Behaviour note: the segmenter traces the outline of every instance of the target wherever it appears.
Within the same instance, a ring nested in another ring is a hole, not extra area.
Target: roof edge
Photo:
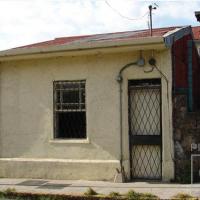
[[[55,46],[46,48],[42,47],[26,48],[18,49],[14,49],[3,51],[0,52],[0,61],[9,60],[17,60],[19,56],[21,58],[23,57],[28,59],[29,56],[37,55],[41,57],[41,55],[51,54],[51,56],[54,54],[58,55],[58,53],[69,52],[79,52],[87,50],[92,50],[113,49],[122,47],[126,47],[137,46],[143,48],[144,46],[145,45],[150,46],[148,45],[159,44],[163,45],[163,48],[166,48],[165,43],[163,37],[160,36],[156,37],[152,36],[154,37],[149,37],[133,39],[128,39],[124,41],[120,41],[120,40],[116,42],[111,41],[95,42],[89,42],[86,44],[81,44],[79,43],[75,44],[71,44]]]
[[[186,26],[184,27],[178,28],[171,31],[170,31],[163,36],[164,37],[164,41],[167,48],[170,48],[173,44],[174,42],[178,40],[184,36],[189,34],[193,34],[192,31],[192,27],[190,26]]]

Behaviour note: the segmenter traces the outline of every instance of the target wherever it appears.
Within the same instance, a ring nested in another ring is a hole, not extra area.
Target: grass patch
[[[6,190],[2,191],[0,191],[0,199],[6,199],[4,198],[8,196],[12,197],[14,193],[16,193],[17,192],[15,188],[7,188]],[[18,199],[19,199],[19,198],[18,197]]]
[[[130,200],[157,200],[160,198],[158,197],[157,196],[150,193],[143,193],[135,192],[134,190],[130,190],[126,195],[127,199]]]
[[[133,190],[129,190],[126,195],[126,196],[128,199],[129,200],[139,199],[139,193],[138,193]]]
[[[196,198],[188,194],[182,193],[180,193],[175,195],[170,199],[173,200],[198,200],[198,198]]]
[[[125,195],[121,195],[120,193],[116,192],[111,192],[107,195],[101,195],[97,193],[94,189],[90,188],[88,188],[84,195],[78,196],[69,195],[61,194],[46,194],[36,193],[38,194],[29,193],[17,192],[15,188],[9,188],[3,191],[0,191],[0,200],[10,199],[11,200],[118,200],[159,200],[159,197],[150,193],[143,193],[137,192],[133,190],[129,190]],[[182,193],[180,193],[175,195],[170,199],[173,200],[198,200],[198,198],[196,198],[188,194]]]
[[[152,200],[157,200],[161,199],[157,196],[150,193],[140,193],[140,199],[143,200],[149,200],[147,199]]]
[[[83,194],[86,196],[91,196],[98,195],[98,193],[90,187],[89,187],[85,193]]]
[[[16,189],[14,188],[7,188],[4,192],[5,194],[16,193]]]
[[[114,198],[117,199],[115,198],[120,198],[121,197],[120,193],[116,192],[110,192],[108,196],[109,197]]]
[[[139,193],[132,190],[131,190],[125,195],[120,195],[120,193],[116,192],[110,192],[109,195],[101,195],[91,188],[88,188],[86,192],[85,191],[84,196],[74,196],[68,195],[44,194],[38,194],[17,192],[14,188],[9,188],[3,191],[0,191],[0,200],[6,199],[17,200],[114,200],[118,199],[125,200],[156,200],[160,199],[156,196],[152,194],[148,193]]]

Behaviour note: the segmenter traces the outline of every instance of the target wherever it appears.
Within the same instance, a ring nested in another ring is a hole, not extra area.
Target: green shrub
[[[10,196],[11,197],[12,196],[17,192],[15,188],[7,188],[6,190],[0,191],[0,199],[5,199],[6,196]]]
[[[39,199],[40,200],[54,200],[56,198],[44,196],[40,196]]]
[[[142,193],[136,192],[132,190],[130,190],[126,195],[126,196],[128,199],[129,200],[157,200],[160,198],[158,197],[157,196],[150,193]]]
[[[110,192],[108,196],[112,198],[116,198],[122,196],[117,192]]]
[[[16,193],[16,189],[14,188],[8,188],[2,192],[6,193],[4,194],[9,194]]]
[[[84,195],[89,196],[93,196],[99,194],[95,191],[90,187],[89,187],[85,193],[84,194]]]
[[[188,194],[182,193],[180,193],[175,195],[170,199],[173,200],[198,200],[198,199]]]
[[[158,197],[157,196],[150,193],[140,193],[141,196],[140,197],[141,200],[157,200],[160,198]]]
[[[139,199],[140,196],[141,195],[133,190],[129,190],[127,194],[126,193],[126,198],[127,196],[128,200],[132,200]]]

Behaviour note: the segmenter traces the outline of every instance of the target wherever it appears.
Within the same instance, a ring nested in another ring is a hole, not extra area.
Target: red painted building
[[[196,46],[196,42],[200,39],[200,27],[195,27],[191,29],[193,33],[186,35],[180,39],[176,41],[175,42],[172,47],[173,73],[173,89],[174,93],[183,93],[188,95],[188,107],[189,111],[192,111],[200,108],[200,61],[198,51],[198,46]]]

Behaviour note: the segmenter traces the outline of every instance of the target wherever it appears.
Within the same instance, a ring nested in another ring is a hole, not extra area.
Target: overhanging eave
[[[13,60],[20,60],[38,58],[54,57],[63,56],[71,56],[86,55],[102,53],[112,53],[132,51],[143,50],[158,49],[158,50],[162,49],[166,49],[166,45],[165,45],[163,37],[147,37],[145,38],[141,38],[123,41],[114,41],[116,42],[110,41],[92,42],[83,44],[79,43],[68,45],[62,45],[45,48],[23,48],[13,49],[5,51],[0,52],[0,61]]]

